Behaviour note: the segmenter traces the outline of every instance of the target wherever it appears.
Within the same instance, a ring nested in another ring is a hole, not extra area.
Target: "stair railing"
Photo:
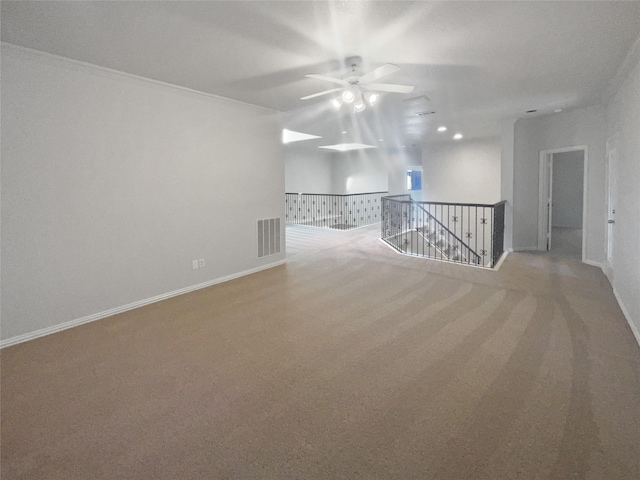
[[[344,230],[370,225],[380,222],[382,207],[382,198],[389,192],[368,192],[367,193],[340,195],[342,194],[285,193],[285,223],[290,224],[295,224]]]
[[[482,259],[480,255],[473,250],[471,246],[466,243],[432,214],[424,208],[423,204],[416,202],[411,202],[422,213],[423,218],[426,213],[428,219],[425,223],[424,218],[420,219],[416,218],[416,231],[423,230],[423,238],[432,243],[434,236],[438,239],[435,244],[440,251],[440,254],[446,256],[448,260],[455,261],[459,260],[464,263],[471,263],[478,265],[482,265]],[[429,227],[425,237],[424,228]]]
[[[382,205],[381,239],[402,253],[458,263],[462,263],[491,268],[498,262],[503,252],[504,218],[505,201],[494,204],[473,204],[413,201],[409,195],[384,196]]]

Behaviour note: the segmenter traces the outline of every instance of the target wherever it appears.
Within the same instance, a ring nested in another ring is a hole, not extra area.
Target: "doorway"
[[[412,200],[417,201],[422,201],[422,166],[409,166],[406,170],[406,187],[407,193],[411,196]]]
[[[547,251],[553,255],[584,261],[585,241],[584,229],[585,225],[586,169],[587,150],[585,146],[543,151],[540,154],[540,189],[538,249]]]

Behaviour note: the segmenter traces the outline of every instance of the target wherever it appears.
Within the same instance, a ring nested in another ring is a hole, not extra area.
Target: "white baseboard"
[[[167,299],[238,278],[281,265],[285,264],[287,260],[282,260],[255,268],[235,273],[230,275],[180,289],[118,307],[107,310],[32,332],[13,337],[0,341],[0,349],[13,345],[21,343],[91,322],[118,314]]]
[[[616,299],[627,321],[627,322],[631,329],[639,346],[640,346],[640,330],[633,322],[631,316],[627,310],[624,304],[618,294],[615,288],[613,288],[613,292]]]
[[[584,260],[583,263],[600,268],[604,273],[604,265],[602,262],[598,262],[591,260]]]
[[[539,249],[537,245],[533,246],[521,247],[514,248],[512,249],[514,253],[515,252],[519,252],[534,251],[538,251]]]
[[[511,251],[504,251],[498,260],[493,268],[494,271],[498,271],[504,262],[509,253],[514,253]]]

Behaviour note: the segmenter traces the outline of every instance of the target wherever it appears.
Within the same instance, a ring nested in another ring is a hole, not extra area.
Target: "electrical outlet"
[[[199,264],[198,260],[192,260],[192,268],[193,270],[197,270],[199,268]]]
[[[201,268],[205,267],[205,260],[206,259],[202,258],[200,259],[199,260],[199,265],[198,263],[199,268]]]

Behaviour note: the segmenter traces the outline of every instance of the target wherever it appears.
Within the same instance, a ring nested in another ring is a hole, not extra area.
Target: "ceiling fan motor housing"
[[[357,67],[361,65],[363,59],[359,56],[350,56],[345,59],[345,64],[349,67],[351,67],[352,71],[355,71]]]

